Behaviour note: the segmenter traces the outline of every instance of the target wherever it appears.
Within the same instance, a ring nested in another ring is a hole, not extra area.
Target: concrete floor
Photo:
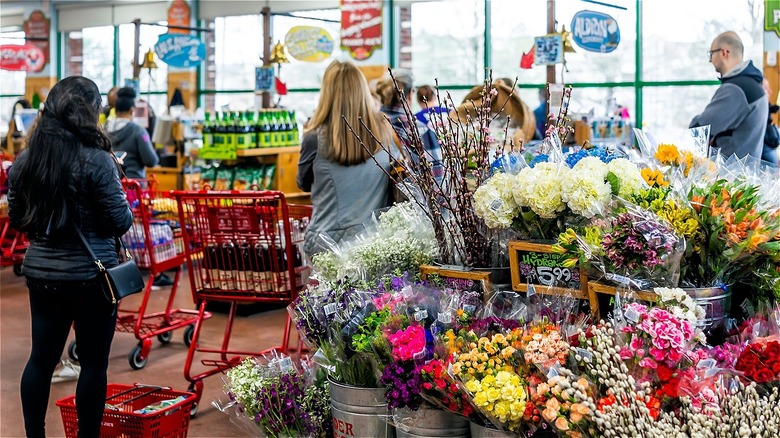
[[[24,432],[19,397],[19,380],[29,354],[30,318],[27,291],[23,278],[14,276],[10,267],[0,269],[0,438],[24,437]],[[128,363],[128,354],[139,342],[132,333],[117,332],[113,342],[108,373],[108,383],[131,384],[135,382],[165,386],[184,391],[190,386],[184,375],[184,365],[189,351],[182,341],[184,330],[175,330],[171,344],[162,345],[155,337],[146,367],[134,372]],[[260,351],[281,343],[286,310],[276,306],[266,311],[243,317],[236,317],[229,349],[235,351]],[[190,422],[188,436],[213,438],[251,436],[248,431],[232,423],[229,416],[217,410],[211,403],[218,399],[226,400],[223,390],[222,374],[217,374],[203,379],[204,389],[197,416]],[[61,413],[55,402],[75,393],[75,381],[53,383],[47,415],[47,436],[52,437],[64,437]],[[215,312],[212,318],[204,322],[198,348],[221,349],[227,315]],[[189,280],[184,270],[173,308],[194,309]],[[170,287],[150,293],[149,311],[163,311],[170,293]],[[134,310],[140,308],[141,293],[124,301],[122,308]],[[201,353],[194,362],[193,375],[206,369],[199,360],[215,356]],[[67,352],[63,352],[62,358],[67,358]]]

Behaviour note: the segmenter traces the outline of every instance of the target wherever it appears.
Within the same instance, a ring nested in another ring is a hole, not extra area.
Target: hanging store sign
[[[24,23],[23,28],[25,33],[25,37],[28,41],[28,43],[38,47],[43,55],[43,63],[39,69],[32,71],[40,71],[49,62],[50,50],[50,20],[46,18],[43,12],[39,10],[35,10],[30,15],[28,19]]]
[[[365,60],[373,54],[374,50],[382,47],[382,0],[340,0],[341,16],[341,47],[349,52],[352,57],[357,60]]]
[[[168,16],[168,26],[190,27],[191,18],[190,8],[184,0],[174,0],[168,9],[167,18]],[[173,33],[188,34],[190,30],[171,28],[168,33]]]
[[[780,37],[780,0],[765,0],[765,25],[764,29],[767,31],[774,31]]]
[[[204,60],[206,56],[206,46],[200,39],[192,35],[176,34],[167,33],[159,36],[158,41],[155,45],[155,52],[162,61],[173,67],[185,68],[195,66]]]
[[[334,47],[334,43],[333,39],[326,29],[312,26],[295,26],[285,35],[285,45],[290,56],[297,60],[307,62],[319,62],[330,57]]]
[[[275,75],[274,67],[270,66],[265,67],[255,67],[255,91],[262,92],[268,92],[273,90],[275,83],[274,79]]]
[[[38,72],[42,70],[46,64],[44,52],[37,46],[30,43],[23,45],[0,45],[0,69],[12,71]]]
[[[561,63],[563,62],[563,40],[561,34],[550,34],[545,36],[536,37],[534,48],[535,54],[534,65],[551,65]]]
[[[618,47],[620,40],[620,31],[617,20],[607,14],[594,11],[584,10],[576,13],[572,19],[571,30],[574,42],[580,47],[587,51],[602,53],[609,53],[613,51]]]

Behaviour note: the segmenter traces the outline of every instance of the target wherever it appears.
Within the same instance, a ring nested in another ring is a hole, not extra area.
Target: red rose
[[[766,364],[767,368],[771,369],[775,374],[780,374],[780,359],[774,359]]]
[[[780,344],[776,341],[771,341],[773,342],[768,342],[764,351],[767,356],[771,357],[776,357],[780,356]]]
[[[766,383],[774,379],[775,373],[770,370],[765,368],[758,369],[753,375],[753,380],[758,383]]]
[[[759,364],[760,366],[760,361],[756,353],[749,348],[741,353],[737,361],[735,368],[736,370],[746,372],[755,369]]]
[[[661,364],[657,367],[656,371],[660,381],[662,382],[666,382],[670,380],[672,378],[674,371],[668,367],[662,364]]]

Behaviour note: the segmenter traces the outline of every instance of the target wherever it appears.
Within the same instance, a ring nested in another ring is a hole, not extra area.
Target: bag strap
[[[403,143],[402,143],[400,138],[394,127],[391,124],[391,134],[394,140],[396,146],[403,160],[406,160],[406,155],[404,151]]]
[[[88,252],[90,256],[94,261],[94,262],[102,272],[106,270],[101,261],[97,257],[79,227],[74,225],[76,231]],[[124,250],[126,259],[130,261],[133,257],[126,246],[124,242],[121,238],[115,237],[115,239]]]

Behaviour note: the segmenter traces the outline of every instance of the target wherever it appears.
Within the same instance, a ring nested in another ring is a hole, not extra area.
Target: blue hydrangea
[[[541,163],[548,162],[549,158],[549,156],[545,154],[538,154],[529,164],[529,165],[532,169],[536,164]]]
[[[607,163],[611,162],[616,156],[610,154],[606,151],[602,149],[598,148],[593,148],[586,150],[582,149],[576,152],[567,155],[565,161],[566,164],[571,168],[572,168],[582,159],[586,157],[595,157],[599,158],[602,162]]]

